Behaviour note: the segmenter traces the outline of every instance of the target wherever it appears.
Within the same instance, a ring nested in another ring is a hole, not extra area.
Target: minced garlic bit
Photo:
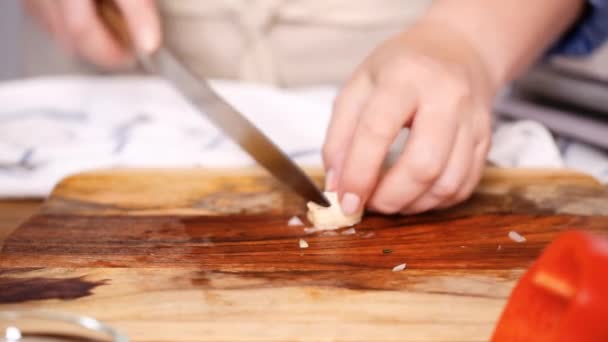
[[[407,266],[406,263],[405,263],[398,265],[393,268],[392,271],[395,272],[399,272],[403,271],[406,267]]]
[[[302,249],[308,248],[309,246],[307,242],[303,239],[300,239],[299,242],[299,247]]]
[[[325,192],[326,197],[330,203],[330,207],[324,207],[312,202],[307,203],[308,210],[307,219],[317,228],[321,230],[333,230],[345,227],[350,227],[360,222],[363,212],[361,212],[351,215],[345,215],[342,210],[338,201],[338,195],[334,192]]]
[[[526,238],[515,231],[510,231],[508,234],[509,238],[515,242],[520,243],[526,242]]]
[[[288,221],[288,226],[303,226],[304,224],[300,219],[299,217],[295,216]]]

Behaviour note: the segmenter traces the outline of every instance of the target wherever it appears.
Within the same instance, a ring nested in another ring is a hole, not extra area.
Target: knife
[[[319,204],[326,207],[330,205],[327,199],[306,174],[267,137],[238,111],[223,99],[213,90],[205,79],[198,78],[165,47],[161,47],[151,55],[140,53],[135,49],[130,33],[120,10],[113,0],[95,0],[97,13],[116,40],[124,47],[134,51],[139,63],[147,72],[159,75],[170,81],[179,92],[201,113],[205,113],[208,119],[212,122],[276,178],[289,188],[305,199]]]

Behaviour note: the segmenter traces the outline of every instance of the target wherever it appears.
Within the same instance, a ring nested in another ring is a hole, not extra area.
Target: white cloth
[[[608,152],[583,143],[564,138],[554,139],[549,130],[542,125],[534,121],[524,120],[499,124],[493,135],[492,147],[488,156],[488,160],[499,166],[504,167],[551,168],[566,168],[580,171],[591,175],[604,184],[608,184]]]
[[[86,170],[116,167],[234,167],[254,164],[252,160],[182,99],[170,85],[159,79],[135,77],[65,77],[33,79],[0,84],[0,198],[40,197],[48,195],[56,183],[66,176]],[[213,81],[214,88],[254,123],[299,164],[306,166],[321,166],[320,152],[337,89],[333,87],[321,87],[285,90],[268,86],[222,81]],[[535,167],[553,167],[574,166],[608,182],[608,158],[606,154],[579,144],[571,144],[562,154],[549,132],[541,125],[526,121],[498,125],[489,159],[500,166]]]
[[[534,121],[519,121],[512,123],[505,123],[499,124],[493,135],[492,148],[489,154],[488,159],[495,164],[504,167],[537,167],[560,168],[564,167],[564,162],[559,150],[550,133],[544,126]]]

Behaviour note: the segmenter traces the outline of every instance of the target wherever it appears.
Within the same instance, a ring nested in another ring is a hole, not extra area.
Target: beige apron
[[[410,24],[423,13],[432,0],[159,0],[159,6],[163,17],[165,41],[196,73],[204,77],[240,80],[285,86],[296,86],[318,84],[333,84],[343,82],[360,62],[381,42]],[[29,48],[29,64],[40,63],[40,51],[36,52],[41,46],[40,39],[35,39],[35,46]],[[66,70],[64,58],[46,57],[46,65],[57,59],[62,72]],[[32,72],[36,64],[27,69]]]

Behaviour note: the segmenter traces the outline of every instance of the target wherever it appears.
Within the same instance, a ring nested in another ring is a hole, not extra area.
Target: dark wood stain
[[[94,288],[106,283],[87,281],[83,278],[54,279],[42,278],[22,278],[5,270],[28,268],[176,268],[196,270],[190,284],[196,287],[220,289],[291,286],[334,287],[361,290],[415,290],[420,279],[415,272],[422,272],[427,276],[449,276],[461,272],[486,270],[507,277],[513,269],[525,269],[560,232],[570,229],[580,229],[598,232],[608,232],[608,216],[593,216],[593,212],[578,214],[563,214],[560,208],[595,198],[593,209],[606,213],[603,195],[561,186],[546,200],[529,200],[525,188],[513,188],[508,195],[477,194],[464,204],[448,210],[407,217],[368,214],[356,228],[356,234],[328,236],[321,234],[306,235],[302,227],[288,227],[287,222],[292,215],[303,217],[303,204],[284,194],[281,200],[285,207],[264,212],[264,203],[251,212],[245,211],[233,215],[192,217],[170,216],[116,216],[61,214],[46,211],[32,218],[9,237],[0,252],[0,302],[57,298],[72,299],[89,295]],[[235,202],[238,198],[228,189],[197,204],[219,206]],[[507,238],[512,229],[526,237],[526,243],[516,243]],[[393,267],[407,262],[407,270],[397,273],[391,272]],[[303,237],[311,247],[301,250],[297,242]],[[68,207],[73,204],[54,201]],[[249,202],[253,203],[257,200],[252,195]]]
[[[454,218],[436,214],[413,217],[369,215],[357,226],[357,234],[332,236],[306,235],[301,227],[287,227],[288,217],[264,216],[194,217],[190,218],[170,217],[98,217],[39,215],[15,232],[6,242],[0,254],[0,267],[124,267],[128,268],[157,267],[199,268],[206,271],[241,272],[317,271],[386,270],[405,261],[410,269],[509,269],[526,267],[559,232],[569,229],[604,230],[608,227],[608,217],[561,215],[518,215],[496,214]],[[512,229],[527,237],[527,243],[516,244],[507,237]],[[306,249],[300,249],[297,242],[302,237],[311,245]],[[391,249],[393,254],[381,254],[382,249]]]
[[[109,283],[105,280],[101,281],[87,281],[84,277],[66,278],[51,278],[35,277],[29,278],[9,277],[0,275],[0,304],[17,303],[21,303],[30,301],[54,299],[67,300],[82,298],[93,294],[92,291],[97,287]]]
[[[425,270],[422,272],[409,270],[397,273],[393,272],[389,269],[378,270],[326,271],[315,271],[311,270],[301,271],[249,272],[206,272],[202,271],[195,274],[190,278],[192,285],[205,289],[235,290],[286,287],[335,288],[368,291],[400,291],[407,290],[411,292],[440,294],[437,290],[427,286],[418,286],[436,277],[463,277],[467,275],[466,271]],[[493,279],[500,279],[504,281],[515,280],[514,272],[503,270],[496,270],[491,273]],[[498,294],[490,296],[485,293],[473,293],[469,290],[465,296],[484,298],[504,298]],[[451,295],[459,295],[456,291]]]

